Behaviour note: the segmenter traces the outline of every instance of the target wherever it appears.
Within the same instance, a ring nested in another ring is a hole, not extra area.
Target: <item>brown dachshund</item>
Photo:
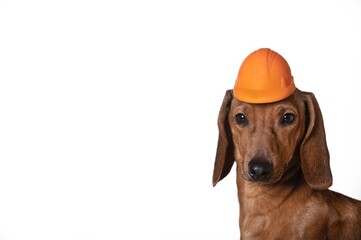
[[[238,196],[240,207],[240,227],[242,240],[294,239],[313,240],[361,240],[361,202],[332,191],[328,190],[332,183],[332,176],[329,163],[329,154],[326,141],[322,115],[315,97],[312,93],[303,92],[297,89],[294,93],[284,100],[272,103],[262,104],[251,104],[240,101],[233,97],[232,90],[227,91],[221,107],[218,119],[219,137],[213,176],[213,182],[214,186],[229,173],[235,161],[237,165],[237,176]]]

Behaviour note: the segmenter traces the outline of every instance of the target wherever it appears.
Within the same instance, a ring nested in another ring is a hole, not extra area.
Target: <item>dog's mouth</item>
[[[276,176],[272,175],[268,177],[261,179],[257,179],[253,178],[250,174],[246,174],[242,176],[244,180],[248,181],[249,182],[253,182],[263,184],[274,184],[280,181],[282,177],[283,176]]]
[[[243,179],[249,182],[255,182],[263,184],[272,184],[276,183],[281,180],[283,175],[287,168],[286,165],[280,166],[276,168],[275,169],[271,163],[260,164],[262,165],[257,164],[253,165],[251,160],[248,164],[248,168],[242,167],[242,170],[241,175]]]

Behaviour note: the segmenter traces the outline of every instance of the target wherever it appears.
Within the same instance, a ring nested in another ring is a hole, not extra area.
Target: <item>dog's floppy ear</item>
[[[215,162],[214,166],[213,179],[213,187],[221,180],[228,175],[233,165],[234,161],[234,149],[231,130],[228,117],[231,103],[233,98],[232,90],[228,90],[225,95],[219,114],[218,119],[219,136]]]
[[[322,190],[329,188],[332,184],[332,175],[329,162],[329,154],[327,146],[322,114],[314,94],[310,93],[302,92],[304,98],[306,117],[306,132],[300,148],[301,166],[306,181],[313,189]]]

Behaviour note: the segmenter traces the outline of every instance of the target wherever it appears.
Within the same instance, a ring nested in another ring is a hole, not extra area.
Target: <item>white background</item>
[[[211,184],[212,173],[218,133],[216,121],[220,105],[226,90],[232,88],[241,62],[251,52],[262,47],[269,47],[283,55],[290,64],[298,89],[314,92],[319,101],[324,116],[334,178],[332,189],[361,200],[361,126],[361,1],[332,1],[226,1],[170,0],[136,1],[84,0],[40,1],[0,0],[0,240],[37,239],[164,239],[239,239],[238,208],[234,171],[214,189]]]

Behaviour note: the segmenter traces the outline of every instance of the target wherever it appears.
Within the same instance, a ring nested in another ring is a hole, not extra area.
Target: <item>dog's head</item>
[[[329,162],[329,155],[326,142],[322,116],[316,99],[313,94],[296,90],[292,95],[281,101],[264,104],[253,104],[242,102],[233,97],[232,90],[227,91],[221,107],[218,119],[219,135],[213,178],[214,186],[227,175],[236,160],[238,167],[238,173],[244,180],[270,184],[277,183],[293,169],[300,165],[306,182],[313,188],[319,190],[326,189],[332,185],[332,177]]]

